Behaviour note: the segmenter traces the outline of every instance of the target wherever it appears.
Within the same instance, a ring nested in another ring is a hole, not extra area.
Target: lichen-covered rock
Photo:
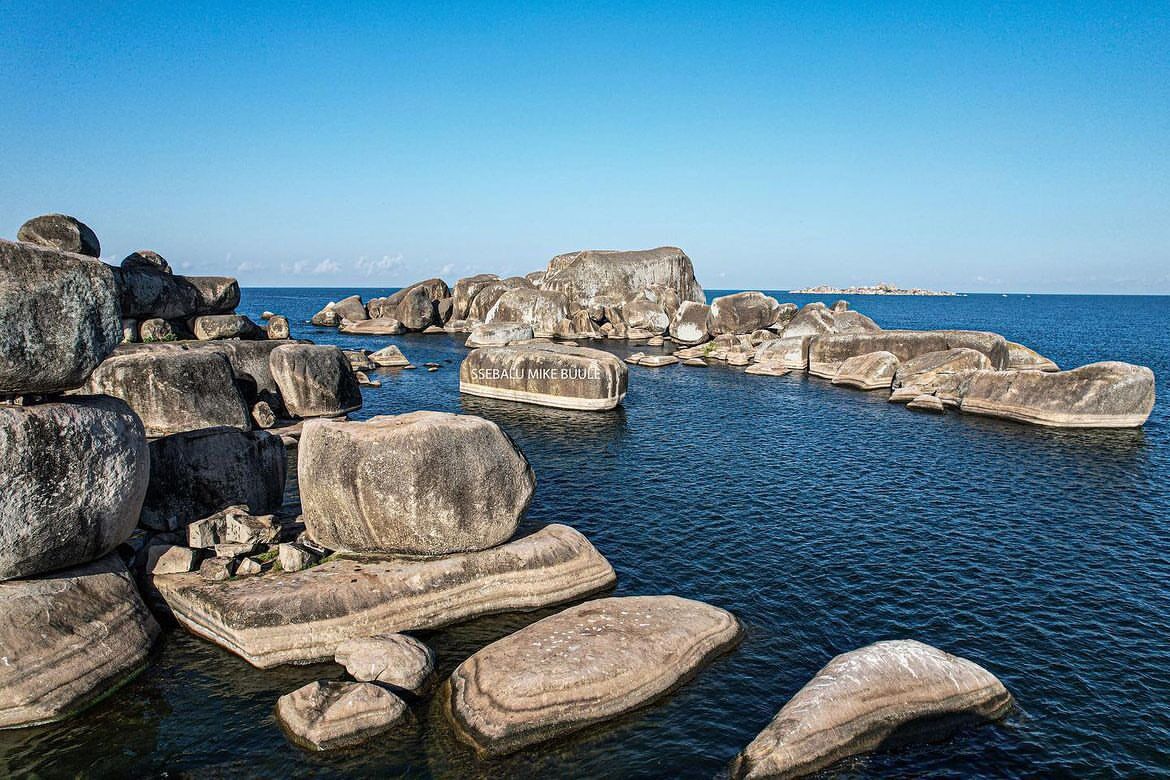
[[[75,217],[61,214],[48,214],[32,218],[20,226],[17,235],[18,241],[95,258],[100,258],[100,243],[94,231]]]
[[[555,257],[550,261],[541,289],[562,292],[573,305],[587,307],[601,296],[612,295],[623,301],[629,299],[642,290],[660,285],[673,289],[681,301],[688,300],[705,303],[705,295],[695,278],[693,266],[689,257],[678,247],[660,247],[655,249],[627,251],[585,250]]]
[[[108,553],[129,537],[136,526],[147,487],[150,464],[143,424],[123,401],[102,397],[77,397],[66,403],[51,403],[29,406],[0,406],[0,579],[30,576],[89,562]]]
[[[3,661],[0,665],[0,729],[48,723],[71,715],[99,699],[143,668],[159,629],[139,595],[120,557],[112,552],[97,561],[47,576],[0,582],[0,645]]]
[[[967,348],[958,348],[934,352],[929,352],[910,359],[899,365],[892,386],[891,402],[907,402],[920,395],[936,393],[943,385],[949,383],[953,377],[964,372],[991,368],[991,362],[985,354],[976,350]]]
[[[485,322],[489,324],[500,322],[525,324],[531,327],[534,335],[538,337],[553,337],[558,322],[567,317],[568,311],[567,301],[561,293],[527,288],[515,288],[502,294],[485,317]]]
[[[567,526],[551,525],[533,534],[484,551],[421,559],[332,560],[300,572],[269,574],[241,582],[210,584],[191,574],[155,578],[155,584],[181,624],[194,633],[224,647],[258,667],[334,659],[337,647],[346,640],[376,634],[428,630],[486,614],[535,609],[578,599],[610,587],[616,578],[611,566],[582,535]]]
[[[498,322],[474,326],[465,342],[465,346],[472,349],[481,347],[502,346],[512,342],[530,340],[535,337],[532,327],[525,323]]]
[[[112,269],[97,261],[34,245],[0,240],[0,395],[55,393],[80,386],[99,363],[121,343],[122,333],[117,288]]]
[[[485,754],[503,754],[625,714],[676,689],[739,640],[740,624],[730,612],[703,603],[672,596],[634,596],[589,601],[541,620],[476,652],[454,671],[449,682],[448,712],[459,736]]]
[[[684,345],[697,345],[709,340],[711,336],[707,330],[707,320],[710,310],[708,305],[691,301],[682,301],[669,324],[669,335],[677,342]]]
[[[279,698],[276,709],[277,719],[293,741],[305,747],[320,751],[340,748],[362,743],[391,729],[407,717],[407,708],[404,702],[385,688],[366,682],[315,681]]]
[[[846,358],[875,351],[892,352],[902,363],[930,352],[944,351],[963,347],[976,350],[987,356],[993,368],[1000,369],[1006,368],[1008,363],[1007,341],[997,334],[979,331],[959,331],[951,330],[929,331],[887,330],[883,331],[821,335],[812,340],[809,349],[809,374],[831,380]]]
[[[272,514],[279,509],[283,499],[286,463],[284,446],[281,438],[263,431],[244,432],[233,428],[218,427],[167,436],[150,442],[150,478],[139,522],[146,528],[164,531],[183,529],[190,523],[236,505],[245,506],[254,515]]]
[[[340,323],[339,332],[352,335],[399,335],[408,331],[405,325],[397,319],[390,317],[377,317],[360,321],[345,320]]]
[[[1015,370],[1032,370],[1048,372],[1055,372],[1060,370],[1059,366],[1053,361],[1027,347],[1017,343],[1008,341],[1009,354],[1007,368]]]
[[[314,540],[332,549],[371,553],[398,553],[436,555],[489,548],[507,541],[514,533],[534,493],[535,477],[528,462],[497,424],[477,416],[421,411],[395,416],[379,416],[363,422],[311,421],[304,426],[298,453],[298,477],[305,527]]]
[[[979,371],[971,373],[965,382],[960,408],[963,412],[1052,427],[1083,428],[1127,428],[1143,426],[1153,409],[1155,398],[1155,376],[1149,368],[1121,362],[1101,362],[1066,371],[1054,372],[1030,371]]]
[[[194,320],[194,326],[193,330],[196,338],[203,341],[235,338],[242,339],[254,339],[262,335],[259,326],[246,316],[233,314],[197,316]]]
[[[832,380],[832,384],[852,387],[863,390],[890,389],[899,365],[899,359],[891,353],[882,350],[855,356],[844,360]]]
[[[345,354],[338,347],[306,344],[284,344],[274,349],[269,356],[269,367],[288,412],[298,417],[336,416],[359,409],[362,404],[361,392]]]
[[[748,334],[757,329],[767,328],[775,323],[780,314],[780,305],[777,300],[758,291],[747,291],[719,297],[712,300],[707,318],[706,329],[713,336],[724,334]]]
[[[628,370],[619,358],[607,352],[583,347],[572,347],[559,344],[533,342],[500,347],[477,349],[469,354],[460,366],[460,392],[471,395],[577,410],[606,410],[615,408],[625,397],[628,386]]]
[[[1011,696],[997,678],[979,665],[919,642],[905,640],[880,642],[836,657],[791,699],[757,738],[736,758],[730,773],[733,778],[792,778],[810,774],[851,756],[920,738],[933,740],[964,725],[991,721],[1003,717],[1011,708]]]
[[[428,687],[434,670],[434,655],[424,642],[403,634],[388,634],[349,640],[340,644],[335,653],[336,662],[344,666],[349,674],[356,680],[364,682],[376,681],[412,693],[419,693]]]
[[[280,315],[273,315],[267,318],[267,325],[266,334],[268,339],[273,340],[286,340],[290,338],[290,326],[287,317]]]

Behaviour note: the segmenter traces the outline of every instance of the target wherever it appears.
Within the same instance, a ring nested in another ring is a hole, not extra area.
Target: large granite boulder
[[[712,338],[707,330],[707,320],[710,308],[707,304],[690,301],[682,301],[669,324],[669,335],[677,342],[684,345],[698,345]]]
[[[436,320],[435,302],[428,287],[420,285],[402,291],[402,297],[395,305],[393,318],[399,321],[407,329],[417,331],[422,330],[433,324]]]
[[[473,327],[464,345],[469,348],[475,348],[493,346],[502,346],[512,342],[530,340],[535,336],[532,327],[526,323],[508,322],[497,322],[477,325]]]
[[[780,315],[780,303],[774,298],[758,291],[748,291],[717,297],[711,302],[706,325],[708,333],[713,336],[724,334],[749,334],[755,330],[771,327]]]
[[[1032,370],[1048,372],[1055,372],[1061,370],[1056,363],[1024,345],[1008,341],[1009,354],[1007,368],[1014,370]]]
[[[936,393],[942,387],[949,386],[955,376],[974,370],[992,369],[991,361],[984,353],[968,348],[957,348],[935,352],[929,352],[910,359],[899,365],[892,385],[893,391],[890,398],[891,402],[907,402],[920,395]]]
[[[847,386],[863,390],[889,390],[899,366],[899,359],[890,352],[877,351],[848,358],[842,362],[838,371],[831,381],[835,385]]]
[[[431,278],[405,287],[386,297],[384,306],[395,307],[414,290],[420,288],[424,290],[428,301],[437,302],[452,295],[451,292],[444,280],[437,278]]]
[[[460,392],[465,394],[577,410],[606,410],[616,408],[625,397],[628,386],[628,371],[624,363],[612,354],[601,350],[550,343],[531,343],[473,350],[460,366]]]
[[[356,745],[388,731],[407,717],[408,711],[405,703],[387,689],[368,682],[315,681],[279,698],[276,708],[277,719],[291,739],[298,744],[313,750],[323,751]]]
[[[237,279],[231,277],[213,276],[187,276],[182,278],[184,282],[194,288],[196,296],[196,315],[207,315],[230,314],[240,305],[240,290]]]
[[[536,609],[582,598],[611,587],[616,578],[610,565],[582,535],[567,526],[550,525],[535,533],[491,549],[437,558],[336,559],[299,572],[270,574],[222,583],[209,583],[195,574],[155,577],[154,583],[181,624],[191,631],[234,652],[257,667],[268,668],[281,664],[333,660],[338,647],[347,640],[387,633],[428,630],[487,614]]]
[[[345,353],[336,347],[307,344],[284,344],[270,352],[269,367],[285,406],[290,413],[298,417],[336,416],[359,409],[362,405],[361,392]]]
[[[986,354],[994,369],[1006,369],[1008,362],[1008,349],[1006,340],[1000,335],[987,332],[946,330],[930,331],[884,330],[876,332],[860,332],[823,335],[813,338],[809,348],[809,374],[829,379],[836,375],[841,363],[849,357],[876,351],[888,351],[904,362],[927,353],[966,347]]]
[[[0,240],[0,395],[47,394],[79,387],[101,361],[115,349],[122,337],[117,288],[111,268],[95,260],[33,245]]]
[[[150,443],[150,476],[139,524],[149,529],[167,531],[182,529],[192,522],[208,517],[228,507],[243,506],[254,516],[275,513],[282,506],[286,473],[285,449],[280,437],[264,431],[245,432],[234,428],[218,427],[177,434],[157,439]]]
[[[115,272],[123,316],[144,319],[156,318],[170,320],[184,319],[195,315],[199,307],[198,290],[183,277],[146,263],[133,263],[122,267]]]
[[[586,307],[603,295],[612,295],[624,301],[645,289],[657,285],[669,287],[676,292],[680,301],[689,300],[705,304],[705,294],[695,278],[693,266],[689,257],[678,247],[660,247],[655,249],[628,251],[586,250],[559,256],[550,261],[541,289],[564,293],[571,305]]]
[[[375,681],[398,689],[417,694],[428,687],[434,671],[434,655],[425,643],[401,633],[352,639],[342,643],[336,648],[335,661],[342,665],[354,679],[364,682]]]
[[[124,402],[109,397],[75,398],[69,403],[49,403],[31,406],[0,406],[0,522],[0,579],[29,576],[88,562],[108,553],[131,535],[137,523],[149,476],[149,458],[143,425]]]
[[[481,322],[486,321],[488,314],[503,295],[510,290],[522,288],[532,289],[530,283],[521,277],[511,277],[491,282],[479,289],[469,306],[467,319]]]
[[[329,549],[369,553],[397,553],[435,555],[483,549],[503,543],[513,536],[536,487],[532,467],[497,424],[477,416],[421,411],[394,416],[379,416],[363,422],[315,420],[305,424],[298,449],[298,479],[305,526],[312,538]]]
[[[257,324],[246,316],[234,314],[198,315],[193,322],[193,331],[197,339],[202,341],[228,339],[255,339],[263,337],[263,333]]]
[[[757,738],[736,758],[730,773],[733,778],[789,778],[812,774],[847,757],[918,739],[934,741],[959,727],[1000,719],[1012,708],[1012,698],[999,679],[975,663],[913,640],[880,642],[836,657],[791,699]]]
[[[155,251],[142,249],[134,252],[123,259],[120,265],[122,269],[140,269],[144,268],[171,274],[172,270],[167,260]]]
[[[104,394],[123,399],[141,419],[148,436],[159,436],[217,426],[229,426],[245,430],[251,427],[249,408],[237,385],[230,361],[225,355],[217,352],[183,348],[173,345],[136,345],[124,348],[101,363],[80,391],[92,395]]]
[[[828,308],[822,303],[809,303],[794,313],[782,309],[778,322],[783,321],[785,316],[792,315],[781,331],[783,338],[802,338],[822,335],[876,332],[882,330],[873,320],[857,312],[849,311],[836,311]]]
[[[360,321],[368,318],[368,313],[359,295],[351,295],[335,303],[330,304],[329,308],[336,314],[339,319],[354,321]]]
[[[740,624],[730,612],[702,603],[673,596],[633,596],[589,601],[543,619],[476,652],[454,671],[449,682],[449,714],[459,736],[485,754],[504,754],[618,716],[654,701],[689,680],[714,658],[730,649],[740,638]]]
[[[143,602],[119,555],[112,552],[97,561],[51,575],[0,583],[0,729],[47,723],[70,716],[110,692],[145,666],[149,650],[160,630]]]
[[[479,274],[479,275],[458,279],[452,291],[453,306],[452,319],[461,320],[468,318],[472,301],[482,289],[499,280],[498,276],[494,274]]]
[[[340,322],[339,332],[351,335],[378,335],[382,336],[397,335],[407,332],[406,326],[397,319],[390,317],[378,317],[354,322],[347,320]]]
[[[757,346],[752,356],[752,361],[758,364],[774,366],[779,369],[796,370],[805,370],[808,366],[808,359],[809,347],[812,337],[805,336],[799,337],[790,337],[782,336],[781,338],[765,341]]]
[[[1155,399],[1155,378],[1150,368],[1119,362],[1099,362],[1068,371],[1052,372],[1030,371],[978,371],[968,375],[963,389],[960,408],[963,412],[1052,427],[1077,428],[1129,428],[1143,425],[1152,411]]]
[[[75,217],[61,214],[48,214],[32,218],[20,226],[17,235],[18,241],[80,255],[96,258],[100,258],[100,243],[94,231]]]
[[[664,309],[663,305],[647,297],[638,296],[624,304],[622,308],[622,316],[626,324],[631,328],[657,335],[666,332],[670,326],[671,318]]]
[[[498,322],[523,323],[530,326],[537,337],[552,337],[559,321],[567,317],[568,307],[566,299],[561,293],[527,288],[515,288],[502,294],[485,317],[485,322],[490,324]]]

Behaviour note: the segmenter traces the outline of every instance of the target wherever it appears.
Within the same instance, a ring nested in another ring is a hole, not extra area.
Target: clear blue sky
[[[1170,292],[1170,2],[1146,4],[796,3],[774,5],[662,3],[351,3],[275,6],[10,2],[0,5],[0,235],[11,239],[24,218],[47,211],[74,213],[96,229],[109,262],[137,248],[154,248],[189,273],[231,273],[249,285],[378,286],[485,271],[507,274],[538,269],[555,253],[581,248],[634,248],[676,243],[690,254],[705,287],[780,288],[879,281],[971,291]]]

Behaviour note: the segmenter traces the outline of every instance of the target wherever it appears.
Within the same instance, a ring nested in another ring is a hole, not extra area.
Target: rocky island
[[[906,296],[956,296],[960,294],[955,292],[929,290],[921,288],[901,288],[896,285],[888,283],[878,283],[873,285],[842,287],[836,287],[829,285],[824,285],[788,291],[793,294],[830,295],[848,295],[852,296],[873,295]]]

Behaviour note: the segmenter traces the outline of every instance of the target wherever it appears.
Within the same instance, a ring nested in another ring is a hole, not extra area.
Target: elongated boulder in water
[[[0,406],[0,535],[0,579],[29,576],[88,562],[106,554],[129,537],[137,524],[149,476],[149,458],[143,425],[123,401],[106,397],[78,398],[69,403],[52,403],[30,406]]]
[[[812,339],[809,349],[809,373],[815,376],[830,379],[835,375],[842,362],[850,357],[876,351],[888,351],[904,362],[927,353],[966,347],[980,352],[988,357],[994,369],[1006,368],[1008,363],[1008,349],[1006,340],[1000,335],[988,332],[943,330],[935,331],[883,330],[885,331],[822,335]]]
[[[290,413],[298,417],[337,416],[362,407],[361,392],[345,354],[337,347],[306,344],[286,344],[278,347],[270,353],[269,366],[285,406]]]
[[[707,331],[713,336],[724,334],[749,334],[753,331],[771,326],[780,315],[780,304],[776,299],[758,291],[748,291],[714,298],[711,303],[707,318]]]
[[[1052,427],[1083,428],[1127,428],[1143,426],[1153,409],[1155,398],[1155,376],[1149,368],[1121,362],[1101,362],[1062,372],[1018,371],[974,371],[965,381],[960,408],[963,412]]]
[[[392,728],[407,717],[407,708],[404,702],[385,688],[367,682],[315,681],[281,697],[276,706],[276,718],[294,742],[310,749],[321,751],[346,747],[362,743]]]
[[[150,443],[150,478],[140,518],[141,525],[154,530],[171,531],[185,528],[189,524],[232,506],[243,505],[255,516],[275,513],[282,504],[286,473],[285,449],[280,437],[264,431],[245,432],[232,428],[221,427],[204,429],[160,438]]]
[[[845,758],[918,738],[933,740],[961,726],[1001,719],[1011,708],[1012,697],[997,678],[977,664],[914,640],[879,642],[834,658],[780,710],[774,719],[736,759],[730,772],[733,778],[790,778],[811,774]]]
[[[0,729],[53,722],[72,714],[104,696],[145,666],[149,650],[160,630],[143,603],[120,557],[112,552],[97,561],[53,574],[35,578],[0,582],[0,644],[3,660],[0,664]]]
[[[369,355],[369,360],[379,367],[403,367],[411,364],[409,360],[397,345],[389,345]]]
[[[516,288],[503,293],[485,317],[485,322],[489,324],[497,322],[522,323],[531,327],[536,337],[553,337],[557,323],[568,316],[568,306],[564,295],[557,292],[525,288]]]
[[[590,601],[541,620],[476,652],[454,671],[449,682],[449,713],[459,736],[485,754],[504,754],[623,714],[647,704],[685,683],[708,663],[734,645],[740,636],[740,624],[730,612],[703,603],[674,596],[634,596]]]
[[[94,231],[75,217],[62,214],[46,214],[28,220],[18,229],[17,238],[19,242],[25,242],[66,252],[96,258],[100,257],[100,243]]]
[[[348,673],[358,681],[375,681],[416,694],[427,687],[434,671],[434,655],[424,643],[412,637],[401,634],[390,634],[349,640],[339,645],[335,655],[335,661],[345,667]]]
[[[392,317],[377,317],[360,321],[342,321],[338,329],[342,333],[353,335],[399,335],[408,331],[403,323]]]
[[[333,560],[299,572],[267,574],[242,581],[210,584],[195,574],[159,576],[153,581],[182,625],[192,632],[222,646],[260,668],[333,659],[338,646],[349,639],[385,633],[427,630],[487,614],[536,609],[581,598],[610,587],[616,579],[612,567],[581,534],[564,525],[549,525],[536,533],[487,550],[426,559]]]
[[[471,395],[577,410],[607,410],[617,407],[627,394],[628,372],[624,363],[613,354],[600,350],[549,343],[534,342],[501,347],[478,349],[469,354],[460,366],[460,392]]]
[[[949,385],[955,376],[973,370],[991,369],[991,362],[985,354],[976,350],[967,348],[959,348],[922,354],[899,365],[892,385],[893,391],[890,398],[891,402],[907,402],[920,395],[936,393],[939,389]]]
[[[852,357],[845,360],[832,380],[832,384],[852,387],[863,390],[890,389],[899,365],[899,359],[890,352],[878,351]]]
[[[480,274],[474,276],[458,279],[452,291],[453,306],[452,319],[461,320],[466,319],[469,315],[471,304],[476,295],[485,287],[499,280],[498,276],[494,274]]]
[[[1008,341],[1009,356],[1007,368],[1015,370],[1032,370],[1048,372],[1055,372],[1060,370],[1059,366],[1053,361],[1033,350],[1023,345]]]
[[[305,527],[314,540],[331,549],[370,553],[397,553],[435,555],[483,549],[503,543],[513,535],[531,499],[535,484],[534,470],[499,426],[481,417],[424,411],[394,416],[379,416],[363,422],[315,420],[305,424],[298,450],[298,477]]]
[[[0,395],[55,393],[80,386],[99,363],[113,351],[121,341],[122,333],[117,290],[112,269],[95,260],[29,244],[0,241]]]
[[[601,296],[612,295],[624,301],[643,290],[660,284],[676,291],[680,301],[689,300],[705,304],[705,294],[695,278],[691,259],[678,247],[660,247],[655,249],[626,251],[586,250],[559,256],[551,260],[540,288],[563,293],[573,306],[587,307]]]
[[[251,427],[248,407],[236,384],[230,361],[225,355],[217,352],[183,349],[164,344],[158,347],[135,345],[112,356],[101,364],[80,391],[92,395],[104,394],[123,399],[141,419],[149,436],[159,436],[217,426],[229,426],[245,430]]]
[[[464,344],[469,348],[473,348],[493,346],[502,346],[514,341],[524,341],[532,339],[534,335],[531,326],[525,323],[504,322],[478,324],[474,326]]]

